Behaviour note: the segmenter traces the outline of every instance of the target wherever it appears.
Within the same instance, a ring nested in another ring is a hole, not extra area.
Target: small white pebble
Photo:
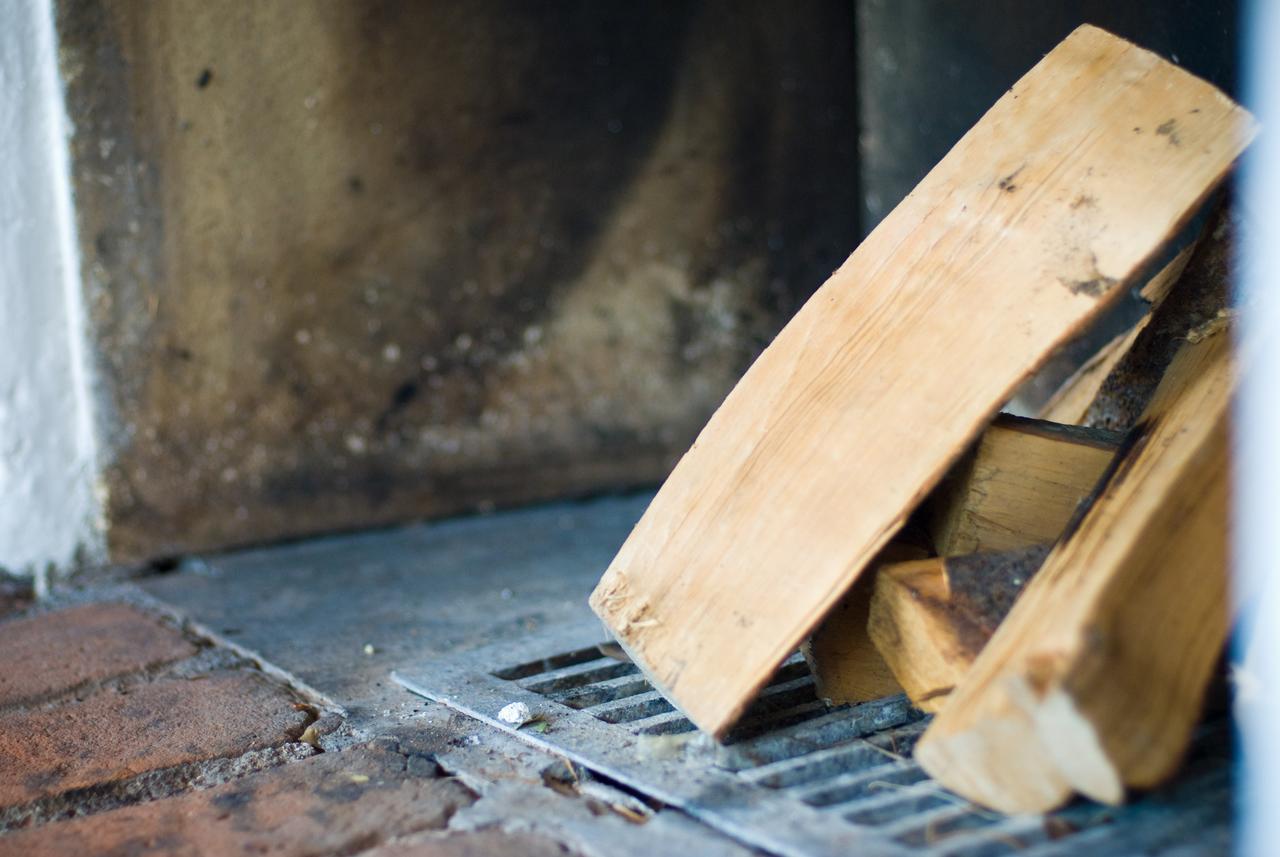
[[[372,644],[366,643],[363,647],[363,651],[366,656],[371,656],[375,654],[376,650]]]
[[[532,713],[528,705],[522,702],[515,702],[505,706],[498,712],[498,719],[504,723],[518,727],[523,725],[533,719]]]

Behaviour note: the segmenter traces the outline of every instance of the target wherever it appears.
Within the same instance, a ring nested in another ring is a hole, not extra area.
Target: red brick
[[[0,855],[69,857],[86,854],[138,857],[148,854],[183,856],[265,854],[286,857],[297,855],[356,854],[395,837],[444,827],[455,811],[475,799],[457,780],[436,777],[434,765],[407,765],[407,758],[394,750],[368,745],[337,753],[327,753],[207,790],[0,836]]]
[[[198,679],[165,678],[126,689],[102,688],[80,701],[0,717],[0,806],[16,804],[82,787],[123,779],[146,771],[211,757],[238,755],[249,750],[281,744],[298,736],[309,716],[293,708],[293,696],[253,671],[226,671]]]
[[[191,656],[197,649],[177,631],[132,607],[116,604],[95,604],[16,619],[0,624],[0,708],[52,695],[91,681],[100,681],[156,664]]]

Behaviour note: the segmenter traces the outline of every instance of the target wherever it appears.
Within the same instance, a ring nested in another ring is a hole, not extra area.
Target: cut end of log
[[[1057,769],[1075,791],[1100,802],[1115,805],[1122,803],[1125,796],[1125,787],[1119,771],[1103,748],[1094,725],[1078,711],[1071,696],[1061,688],[1054,688],[1045,694],[1036,711],[1036,725],[1040,735],[1040,745],[1047,749]]]
[[[914,755],[925,771],[948,788],[972,802],[1009,814],[1043,813],[1062,806],[1071,798],[1072,787],[1059,771],[1054,761],[1036,739],[1036,725],[1026,712],[1023,698],[1033,695],[1031,689],[1016,680],[1002,684],[998,707],[990,704],[968,729],[945,733],[930,729],[916,746]]]

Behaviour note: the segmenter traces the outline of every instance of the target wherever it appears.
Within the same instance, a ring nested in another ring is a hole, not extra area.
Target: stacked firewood
[[[1152,311],[1127,334],[1114,340],[1093,362],[1111,369],[1076,373],[1045,408],[1046,417],[1073,401],[1086,403],[1067,414],[1080,425],[999,416],[921,509],[929,559],[880,563],[823,624],[805,647],[823,695],[833,701],[860,702],[903,689],[921,710],[940,713],[915,752],[934,777],[977,802],[1011,812],[1049,809],[1076,792],[1107,802],[1119,802],[1130,787],[1152,787],[1177,769],[1228,635],[1228,411],[1234,382],[1228,297],[1238,231],[1224,202],[1198,241],[1151,282]],[[873,688],[861,684],[869,674],[880,678]],[[852,630],[844,617],[855,615],[861,624]]]
[[[1176,254],[1172,245],[1226,177],[1255,130],[1248,114],[1212,87],[1148,52],[1094,28],[1082,26],[1008,92],[815,294],[743,377],[669,478],[591,596],[593,607],[656,686],[706,732],[722,737],[778,665],[802,643],[825,697],[855,703],[901,691],[935,717],[915,754],[942,784],[981,804],[1010,812],[1049,810],[1079,793],[1110,803],[1170,776],[1187,745],[1228,633],[1229,413],[1238,372],[1231,332],[1232,248],[1240,227],[1221,200],[1194,242]],[[1140,290],[1151,311],[1082,366],[1034,420],[997,413],[1020,383],[1147,275],[1160,257],[1169,259]]]

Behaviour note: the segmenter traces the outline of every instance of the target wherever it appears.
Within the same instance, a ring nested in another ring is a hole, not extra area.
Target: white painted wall
[[[79,555],[91,561],[102,556],[101,529],[95,495],[96,461],[78,255],[74,237],[66,139],[68,129],[57,69],[51,0],[0,0],[0,569],[42,577],[49,567],[66,567]]]
[[[1237,522],[1235,527],[1236,589],[1241,618],[1236,655],[1238,666],[1236,707],[1242,738],[1238,757],[1242,771],[1242,834],[1237,841],[1236,853],[1250,857],[1268,857],[1280,853],[1280,656],[1280,135],[1280,3],[1256,0],[1246,5],[1247,100],[1264,128],[1245,158],[1244,204],[1253,230],[1247,243],[1242,321],[1247,366],[1235,414]]]

